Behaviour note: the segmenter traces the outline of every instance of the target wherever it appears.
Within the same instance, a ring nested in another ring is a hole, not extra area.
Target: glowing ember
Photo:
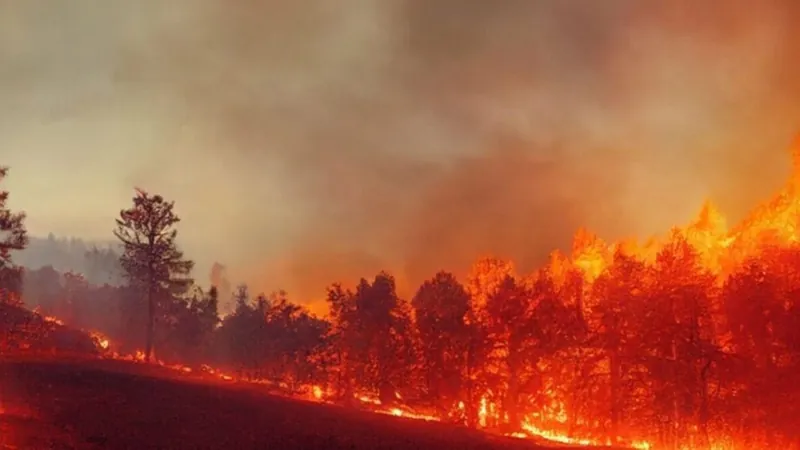
[[[59,325],[64,326],[64,322],[59,319],[55,317],[49,316],[45,316],[44,319],[45,321]]]
[[[98,347],[103,350],[108,350],[110,345],[110,340],[103,335],[97,332],[89,332],[90,335]]]
[[[316,385],[312,387],[312,390],[314,399],[321,400],[323,399],[323,395],[324,393],[321,387]]]

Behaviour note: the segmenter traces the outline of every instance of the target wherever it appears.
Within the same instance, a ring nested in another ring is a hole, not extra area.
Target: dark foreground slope
[[[21,353],[79,354],[88,356],[99,355],[96,343],[90,335],[83,331],[71,328],[20,306],[9,305],[0,303],[0,354]]]
[[[144,373],[142,366],[111,361],[22,361],[17,359],[0,361],[0,400],[6,412],[0,416],[0,448],[15,448],[206,449],[467,449],[536,449],[531,443],[508,438],[495,437],[464,429],[355,411],[265,395],[253,389],[210,382],[180,380],[178,375]]]

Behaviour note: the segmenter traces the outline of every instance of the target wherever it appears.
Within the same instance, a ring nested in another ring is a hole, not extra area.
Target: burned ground
[[[0,397],[4,410],[0,420],[0,448],[68,448],[91,449],[108,448],[131,449],[162,448],[315,449],[537,449],[532,443],[439,424],[404,419],[266,395],[255,387],[198,379],[143,365],[117,361],[83,360],[50,360],[14,358],[0,362]]]
[[[91,336],[19,307],[0,305],[0,327],[4,344],[0,352],[0,449],[183,449],[348,449],[544,449],[533,442],[493,435],[461,427],[389,416],[367,411],[293,399],[271,393],[262,385],[234,382],[203,371],[188,372],[161,366],[100,357]]]

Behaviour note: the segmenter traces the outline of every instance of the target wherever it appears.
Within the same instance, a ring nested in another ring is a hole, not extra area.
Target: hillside
[[[440,424],[404,419],[272,396],[250,387],[208,381],[171,379],[166,370],[163,375],[142,372],[144,366],[114,361],[10,360],[0,361],[0,400],[5,412],[0,418],[0,431],[4,431],[0,448],[74,448],[82,449],[165,448],[206,448],[345,449],[538,449],[533,443]]]
[[[101,343],[83,331],[76,330],[64,325],[55,319],[49,318],[20,307],[0,303],[0,355],[31,354],[46,354],[98,356]]]
[[[187,371],[176,371],[165,367],[101,358],[103,342],[82,331],[72,329],[55,320],[15,306],[0,305],[0,448],[52,449],[57,448],[91,449],[108,448],[183,448],[378,449],[538,449],[535,443],[442,424],[395,417],[358,410],[271,395],[262,387]]]

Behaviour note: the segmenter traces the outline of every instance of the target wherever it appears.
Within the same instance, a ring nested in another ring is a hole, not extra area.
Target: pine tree
[[[152,353],[156,320],[165,302],[172,300],[175,296],[185,294],[194,281],[189,277],[195,263],[184,258],[183,252],[179,250],[176,243],[177,233],[175,226],[181,220],[174,211],[174,202],[167,202],[159,195],[151,195],[138,188],[134,197],[132,208],[121,210],[114,235],[123,243],[123,253],[120,259],[121,265],[129,283],[134,289],[144,293],[147,300],[147,318],[145,360],[149,361]]]

